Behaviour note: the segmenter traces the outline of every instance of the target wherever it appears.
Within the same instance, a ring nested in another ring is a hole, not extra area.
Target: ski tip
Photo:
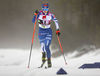
[[[67,66],[67,63],[66,64]]]

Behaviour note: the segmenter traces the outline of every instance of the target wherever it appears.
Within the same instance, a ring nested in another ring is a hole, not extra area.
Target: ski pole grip
[[[35,13],[36,16],[38,13]]]

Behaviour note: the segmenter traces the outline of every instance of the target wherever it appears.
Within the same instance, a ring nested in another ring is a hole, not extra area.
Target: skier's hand
[[[56,35],[60,36],[59,35],[61,34],[59,29],[56,30]]]
[[[36,10],[35,13],[36,16],[38,14],[38,10]]]

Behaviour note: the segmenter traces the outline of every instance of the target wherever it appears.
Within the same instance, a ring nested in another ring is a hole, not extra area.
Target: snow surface
[[[28,64],[28,62],[30,50],[26,50],[14,49],[0,49],[0,76],[60,76],[56,74],[59,69],[62,68],[68,73],[67,76],[100,76],[100,69],[79,69],[77,68],[81,66],[81,65],[85,63],[89,63],[100,62],[100,54],[97,53],[100,53],[100,49],[96,50],[96,52],[94,53],[92,52],[84,55],[80,57],[75,58],[71,58],[78,52],[76,51],[73,53],[68,54],[67,56],[65,55],[68,66],[67,64],[66,66],[63,58],[63,56],[61,56],[57,58],[52,58],[52,66],[53,64],[52,68],[46,69],[44,67],[40,69],[38,69],[38,65],[39,67],[41,63],[41,52],[35,49],[32,50],[31,62],[30,63],[30,68],[27,68]],[[64,75],[59,75],[62,76]],[[47,65],[46,63],[45,65]]]

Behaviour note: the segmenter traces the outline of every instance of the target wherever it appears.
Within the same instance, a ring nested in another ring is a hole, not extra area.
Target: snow
[[[96,54],[99,53],[100,53],[100,49],[97,49],[96,52],[92,52],[84,55],[80,57],[73,58],[74,55],[76,55],[77,51],[76,51],[73,53],[68,54],[67,56],[65,55],[67,62],[68,66],[67,64],[66,66],[63,58],[63,56],[61,56],[57,58],[52,58],[52,66],[53,64],[52,68],[47,69],[43,68],[45,67],[38,69],[38,65],[39,67],[41,63],[41,52],[36,49],[33,49],[32,52],[31,60],[30,64],[30,68],[27,68],[28,64],[28,62],[30,50],[13,49],[0,49],[0,76],[60,76],[56,74],[59,69],[62,68],[68,73],[67,76],[100,76],[100,71],[99,67],[98,69],[79,69],[77,68],[81,66],[81,65],[85,63],[89,63],[100,62],[100,54]],[[46,63],[45,66],[47,65]],[[62,76],[64,75],[59,75]]]

